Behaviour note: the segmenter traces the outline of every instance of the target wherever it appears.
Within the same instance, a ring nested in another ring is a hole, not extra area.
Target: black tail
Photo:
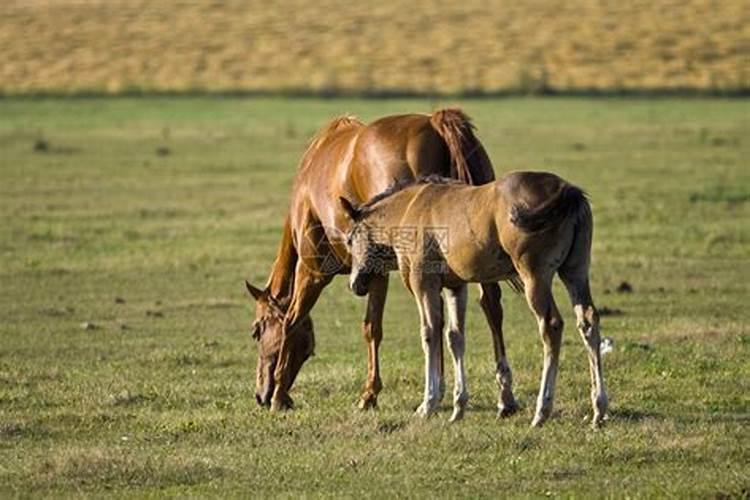
[[[557,194],[538,207],[530,209],[521,205],[515,205],[511,208],[510,219],[512,223],[521,229],[528,232],[538,232],[549,228],[560,223],[567,218],[575,216],[588,207],[588,201],[586,193],[579,188],[570,184],[564,183]]]

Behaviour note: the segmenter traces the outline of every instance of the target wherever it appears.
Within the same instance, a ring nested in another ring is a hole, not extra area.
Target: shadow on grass
[[[609,419],[615,421],[639,422],[650,419],[664,420],[664,415],[658,412],[627,407],[618,407],[609,410]]]
[[[690,424],[700,423],[713,424],[739,424],[747,426],[750,425],[750,413],[744,412],[738,412],[716,411],[718,412],[682,413],[676,416],[676,420],[681,423]]]

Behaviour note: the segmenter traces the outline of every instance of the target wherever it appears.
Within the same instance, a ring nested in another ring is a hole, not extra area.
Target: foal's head
[[[352,223],[350,231],[346,234],[346,245],[351,257],[351,270],[349,278],[349,286],[356,295],[363,296],[367,294],[372,276],[378,274],[385,274],[388,270],[388,264],[391,253],[376,241],[376,229],[366,221],[366,212],[354,206],[346,198],[340,198],[341,205],[345,213]]]
[[[274,374],[279,358],[286,305],[272,296],[269,289],[260,289],[245,281],[246,287],[249,293],[256,301],[256,317],[251,326],[251,334],[258,344],[258,357],[256,373],[256,387],[255,394],[256,402],[262,406],[269,406],[275,387]],[[314,333],[312,321],[308,316],[301,322],[295,335],[291,337],[290,361],[289,366],[291,384],[293,382],[305,361],[314,353]]]

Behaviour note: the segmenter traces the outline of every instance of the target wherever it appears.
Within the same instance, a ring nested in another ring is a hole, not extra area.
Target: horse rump
[[[533,208],[517,203],[510,208],[510,221],[521,230],[528,232],[539,232],[560,224],[564,220],[574,217],[578,219],[578,215],[590,210],[587,195],[582,189],[568,183],[564,183],[556,195],[537,207]]]

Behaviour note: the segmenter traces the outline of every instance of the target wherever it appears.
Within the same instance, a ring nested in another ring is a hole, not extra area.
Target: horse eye
[[[259,321],[255,321],[251,326],[252,332],[252,338],[256,339],[257,340],[260,338],[261,334],[261,325]]]

